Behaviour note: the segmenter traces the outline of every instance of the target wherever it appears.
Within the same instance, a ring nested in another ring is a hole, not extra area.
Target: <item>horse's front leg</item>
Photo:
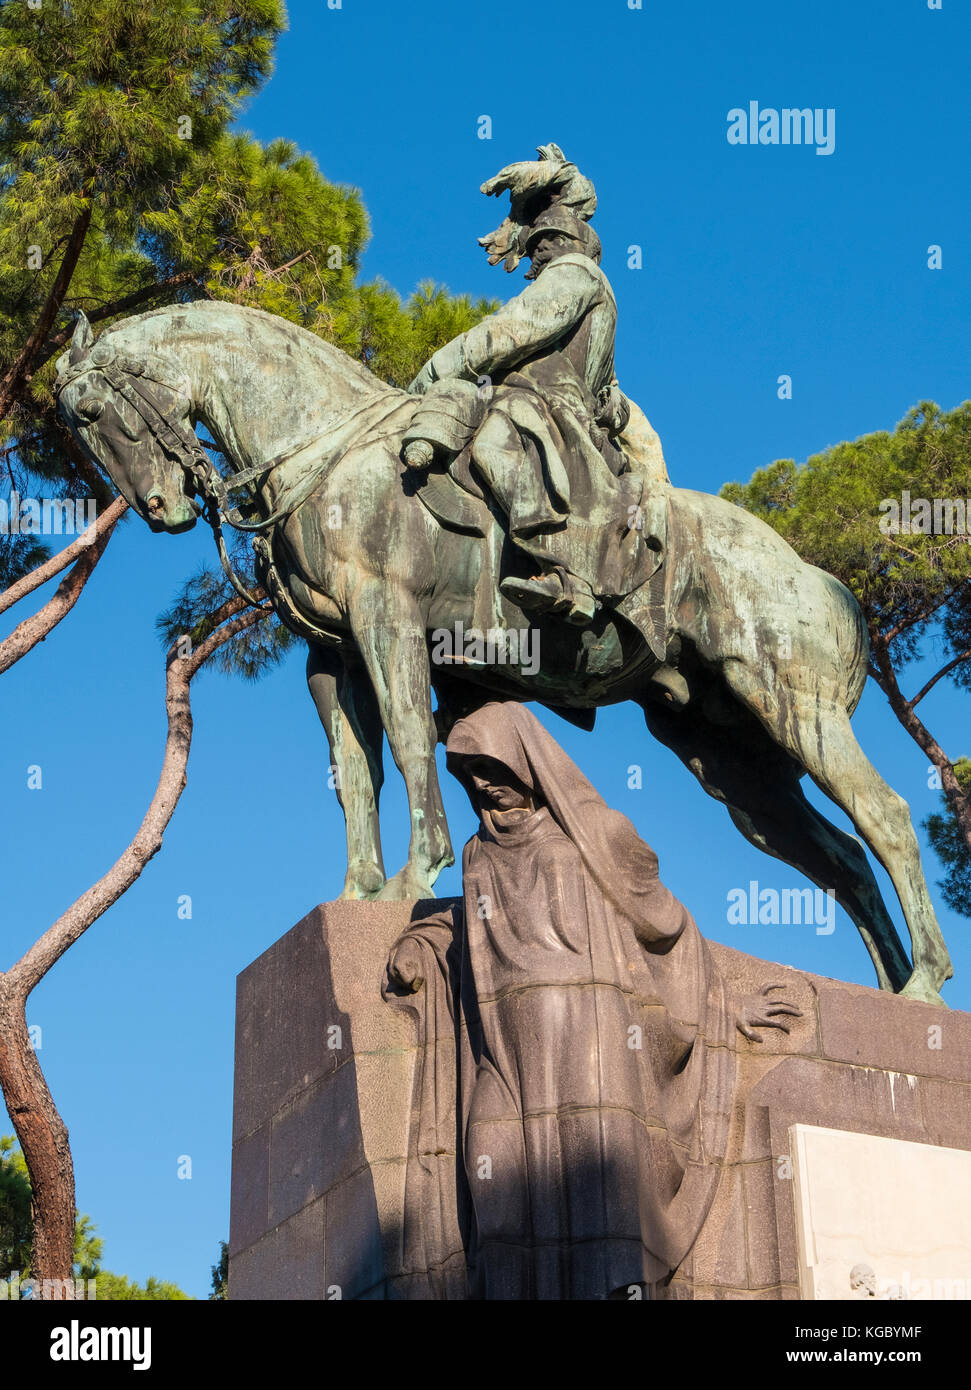
[[[378,896],[383,899],[410,900],[432,895],[432,886],[441,870],[454,861],[435,765],[436,731],[431,705],[430,667],[423,620],[411,595],[375,577],[358,585],[349,616],[353,634],[368,670],[391,751],[406,784],[410,816],[410,844],[407,864],[385,884]]]
[[[307,666],[308,687],[329,742],[333,784],[345,817],[347,840],[347,872],[341,898],[358,899],[374,897],[384,885],[385,878],[380,839],[378,804],[382,779],[382,723],[368,673],[361,662],[347,664],[334,649],[312,642],[309,646]]]

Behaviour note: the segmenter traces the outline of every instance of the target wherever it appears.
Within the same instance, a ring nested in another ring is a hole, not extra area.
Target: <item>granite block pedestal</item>
[[[738,1038],[738,1068],[731,1136],[713,1204],[694,1248],[657,1297],[670,1299],[931,1298],[971,1297],[971,1016],[806,974],[709,943],[716,963],[730,985],[745,993],[782,980],[803,1012],[789,1035],[765,1029],[762,1044]],[[423,1065],[420,991],[406,1007],[381,997],[390,946],[422,908],[411,904],[345,902],[320,905],[239,975],[238,981],[229,1286],[230,1299],[394,1299],[428,1297],[426,1271],[407,1267],[402,1226],[416,1068]],[[463,1297],[465,1267],[458,1215],[444,1212],[446,1268],[439,1271],[451,1298]],[[460,1157],[441,1142],[422,1160],[454,1172]]]

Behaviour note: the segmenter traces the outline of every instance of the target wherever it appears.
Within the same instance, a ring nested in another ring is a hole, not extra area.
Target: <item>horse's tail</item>
[[[826,574],[833,592],[837,611],[836,635],[838,649],[842,662],[846,685],[845,696],[847,713],[852,715],[859,703],[865,687],[868,672],[870,649],[869,634],[862,610],[851,591],[834,577]]]

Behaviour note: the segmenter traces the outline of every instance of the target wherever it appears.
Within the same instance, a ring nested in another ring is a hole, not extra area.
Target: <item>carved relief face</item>
[[[533,805],[531,792],[502,764],[485,757],[475,757],[466,761],[467,772],[482,806],[501,813],[516,810],[531,810]]]

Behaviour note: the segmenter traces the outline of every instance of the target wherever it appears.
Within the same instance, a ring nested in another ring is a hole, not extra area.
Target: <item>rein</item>
[[[146,391],[138,384],[142,379],[163,387],[167,385],[150,377],[134,363],[126,363],[124,369],[114,364],[103,366],[101,370],[111,388],[129,403],[143,421],[149,433],[160,446],[179,461],[203,502],[202,515],[212,530],[222,568],[234,591],[252,606],[259,607],[262,603],[247,587],[237,573],[228,554],[223,531],[224,523],[244,531],[262,531],[282,518],[280,513],[254,524],[242,523],[238,510],[229,506],[230,488],[221,477],[194,432],[181,425],[172,425]],[[234,486],[242,486],[268,473],[291,455],[289,451],[263,464],[234,477]]]
[[[229,484],[221,477],[194,432],[182,425],[170,423],[148,391],[141,388],[140,382],[148,382],[179,394],[171,385],[149,376],[139,362],[125,360],[121,362],[92,363],[81,371],[72,373],[70,381],[90,370],[99,370],[111,388],[133,408],[156,443],[180,463],[203,502],[200,513],[212,529],[221,565],[233,589],[250,604],[259,607],[262,603],[247,588],[234,569],[226,548],[222,526],[228,525],[244,533],[260,533],[284,519],[291,509],[283,508],[256,522],[243,521],[238,508],[231,506],[229,496],[231,491],[266,477],[276,468],[312,444],[312,440],[284,451],[265,462],[235,474]]]
[[[255,548],[261,534],[291,515],[307,493],[300,493],[270,515],[255,521],[244,521],[238,508],[230,504],[230,492],[266,478],[277,468],[318,445],[325,433],[287,449],[265,462],[235,473],[229,481],[222,478],[192,429],[180,423],[171,424],[145,386],[149,383],[179,396],[185,394],[171,384],[152,377],[141,362],[120,354],[109,353],[100,342],[94,348],[90,360],[60,370],[55,392],[59,394],[65,385],[90,371],[100,371],[113,391],[129,404],[142,421],[152,439],[181,465],[201,503],[199,513],[212,528],[222,568],[234,591],[255,607],[261,603],[248,589],[234,569],[225,544],[223,528],[226,524],[238,531],[252,535]],[[341,421],[342,428],[373,409],[374,401],[368,398]],[[398,401],[389,409],[397,409]]]

